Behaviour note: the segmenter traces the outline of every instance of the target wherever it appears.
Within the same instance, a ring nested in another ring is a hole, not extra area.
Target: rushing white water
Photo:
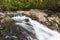
[[[36,21],[31,19],[31,18],[24,16],[16,16],[11,18],[17,22],[15,24],[20,26],[30,32],[31,32],[36,35],[37,40],[60,40],[60,33],[59,33],[56,31],[52,30],[48,28],[46,28],[48,27]],[[30,40],[33,40],[32,36],[31,38],[30,36]],[[26,21],[27,18],[28,21]]]

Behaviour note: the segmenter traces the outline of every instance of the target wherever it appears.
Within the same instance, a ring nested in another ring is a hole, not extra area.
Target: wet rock
[[[28,34],[29,35],[31,34],[32,35],[31,33],[30,34],[27,33],[27,31],[25,32],[24,29],[22,30],[22,28],[19,28],[20,29],[19,31],[17,30],[17,32],[15,33],[16,29],[17,26],[16,25],[14,26],[14,20],[11,19],[11,17],[16,16],[16,15],[25,15],[25,16],[28,16],[31,17],[33,20],[36,20],[42,23],[42,24],[47,25],[49,29],[49,28],[54,30],[56,30],[60,32],[60,13],[57,13],[57,14],[52,14],[51,16],[48,15],[48,13],[45,13],[39,10],[36,10],[36,9],[35,10],[29,10],[29,11],[18,11],[16,13],[13,13],[13,12],[8,12],[8,13],[0,13],[0,32],[2,36],[4,34],[7,35],[7,33],[6,33],[8,30],[5,30],[10,28],[10,30],[12,30],[12,32],[8,32],[11,35],[11,33],[16,34],[16,35],[12,35],[18,37],[18,39],[23,40],[23,38],[26,40],[27,40],[25,37],[26,35],[25,34],[22,34],[22,31],[24,31],[24,33]],[[10,37],[11,39],[12,37]],[[25,20],[28,21],[28,20]],[[1,30],[1,29],[3,29]],[[19,37],[21,37],[19,38]],[[10,28],[11,27],[11,28]],[[14,31],[14,32],[13,32]],[[21,39],[20,38],[21,38]]]

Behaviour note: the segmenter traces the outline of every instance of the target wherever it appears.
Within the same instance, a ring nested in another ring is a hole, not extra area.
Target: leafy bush
[[[12,10],[24,9],[35,8],[53,8],[56,7],[54,8],[60,7],[60,0],[55,1],[57,0],[0,0],[0,7],[1,9]]]

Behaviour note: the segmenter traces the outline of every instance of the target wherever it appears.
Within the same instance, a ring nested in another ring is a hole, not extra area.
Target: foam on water
[[[31,18],[24,16],[16,16],[11,18],[17,22],[15,24],[20,26],[26,30],[35,34],[37,39],[38,40],[60,40],[60,33],[56,31],[50,29],[46,26],[36,21],[31,19]],[[24,20],[26,19],[30,20],[27,22]],[[33,40],[32,36],[31,38],[30,36],[30,40]],[[29,24],[29,25],[28,26],[28,24]]]

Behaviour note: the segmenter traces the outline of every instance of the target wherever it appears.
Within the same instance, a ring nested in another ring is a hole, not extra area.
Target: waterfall
[[[16,16],[11,18],[14,20],[15,20],[15,24],[18,25],[27,31],[31,33],[32,33],[32,35],[27,36],[27,40],[60,40],[60,33],[54,30],[49,29],[48,27],[36,21],[31,19],[30,17],[22,16]],[[34,34],[36,38],[35,38],[31,36]],[[26,35],[28,34],[24,34]]]

